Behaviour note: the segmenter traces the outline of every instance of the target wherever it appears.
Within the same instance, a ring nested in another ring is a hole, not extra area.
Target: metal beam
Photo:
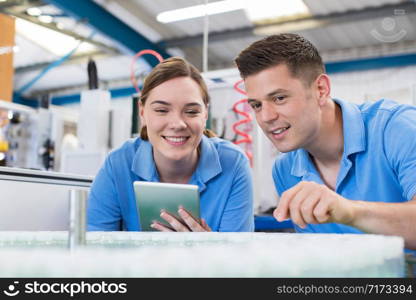
[[[127,11],[129,11],[132,16],[138,19],[146,25],[155,31],[162,36],[168,37],[173,36],[177,36],[179,33],[184,32],[170,26],[166,26],[165,24],[158,22],[154,16],[149,12],[143,1],[128,1],[122,0],[124,1],[114,0],[107,0],[106,3],[110,3],[111,2],[115,3],[120,7]]]
[[[394,11],[398,11],[405,12],[405,15],[416,14],[416,6],[414,1],[407,1],[402,3],[385,5],[378,7],[371,7],[360,10],[353,10],[325,15],[318,15],[271,23],[218,32],[214,32],[210,33],[209,38],[210,43],[213,43],[233,39],[256,36],[254,32],[259,32],[268,29],[272,29],[276,32],[287,32],[319,28],[335,24],[352,23],[377,18],[390,17],[394,16]],[[203,36],[202,34],[172,39],[160,42],[159,45],[166,48],[175,47],[192,47],[202,44]]]
[[[90,52],[74,55],[72,56],[61,64],[61,66],[66,65],[83,63],[87,61],[89,57],[90,58],[94,58],[94,59],[107,57],[111,55],[104,53],[106,52],[98,51],[93,51],[95,52]],[[34,71],[41,70],[49,66],[49,65],[53,62],[49,61],[48,62],[36,63],[37,64],[27,65],[20,67],[15,68],[15,73],[16,75],[28,72]]]
[[[40,0],[9,0],[5,2],[0,2],[0,11],[7,8],[14,7],[32,7],[33,5],[38,6],[44,5],[42,4],[44,3]]]
[[[88,24],[107,36],[123,45],[125,47],[135,53],[144,49],[152,49],[158,52],[165,58],[169,56],[163,47],[153,43],[120,20],[103,8],[91,0],[46,0],[44,1],[53,5],[54,5],[68,14],[78,19],[86,20]],[[154,66],[158,63],[157,59],[146,55],[144,58],[150,65]]]
[[[94,178],[91,176],[78,175],[72,174],[70,175],[62,173],[19,168],[0,167],[0,180],[13,181],[18,181],[36,183],[53,184],[58,185],[78,187],[90,187]]]
[[[371,58],[365,58],[348,61],[326,63],[325,66],[327,73],[331,74],[334,73],[371,70],[387,68],[392,68],[403,67],[411,65],[416,65],[416,54],[412,53],[413,54],[398,55],[381,57]]]

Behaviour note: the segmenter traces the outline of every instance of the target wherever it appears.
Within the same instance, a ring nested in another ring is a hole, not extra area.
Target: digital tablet
[[[150,227],[153,221],[157,221],[170,227],[168,223],[160,217],[161,208],[175,216],[179,217],[177,210],[181,205],[198,220],[200,219],[200,210],[198,186],[196,185],[153,182],[134,181],[134,188],[137,208],[142,232],[143,231],[154,231],[156,230]]]

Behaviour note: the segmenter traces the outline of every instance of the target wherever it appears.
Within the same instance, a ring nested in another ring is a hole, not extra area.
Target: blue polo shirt
[[[200,212],[202,216],[213,231],[231,232],[254,231],[253,199],[251,171],[248,160],[240,148],[227,141],[217,138],[209,138],[202,136],[200,158],[196,169],[190,180],[190,184],[198,185],[200,194]],[[111,152],[95,178],[89,196],[87,213],[88,225],[88,230],[95,231],[116,231],[120,230],[133,231],[141,231],[133,186],[133,182],[138,180],[143,181],[160,182],[159,177],[153,157],[152,145],[147,141],[137,138],[128,141],[118,149]]]
[[[378,202],[403,202],[411,200],[416,193],[416,107],[407,105],[401,105],[393,101],[385,100],[358,105],[340,100],[333,99],[342,109],[344,142],[344,150],[336,183],[336,192],[346,198],[352,200],[360,200]],[[312,181],[324,184],[308,153],[303,148],[281,155],[276,161],[273,168],[273,177],[277,191],[281,194],[301,181]],[[304,229],[295,225],[296,232],[315,233],[362,233],[358,229],[341,224],[329,223],[327,224],[310,224]]]

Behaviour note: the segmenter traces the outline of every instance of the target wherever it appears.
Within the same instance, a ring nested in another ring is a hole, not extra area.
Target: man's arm
[[[352,201],[354,209],[352,224],[351,225],[365,232],[389,235],[397,235],[402,236],[405,240],[405,246],[410,249],[416,249],[416,195],[412,200],[402,203],[384,203],[360,201]]]
[[[410,201],[403,203],[384,203],[353,200],[349,200],[339,195],[324,185],[303,181],[282,194],[279,204],[274,213],[274,215],[278,221],[282,221],[290,217],[294,223],[301,227],[305,227],[306,224],[335,223],[339,223],[355,227],[365,232],[370,233],[402,236],[405,240],[405,247],[412,249],[416,249],[416,196]]]

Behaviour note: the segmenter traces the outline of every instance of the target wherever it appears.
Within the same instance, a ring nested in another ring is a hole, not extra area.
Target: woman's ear
[[[205,117],[204,115],[206,122],[208,120],[209,114],[209,105],[210,104],[206,105],[205,113]]]
[[[138,102],[139,108],[139,112],[140,122],[141,126],[145,126],[146,124],[144,114],[144,106],[141,101]]]

